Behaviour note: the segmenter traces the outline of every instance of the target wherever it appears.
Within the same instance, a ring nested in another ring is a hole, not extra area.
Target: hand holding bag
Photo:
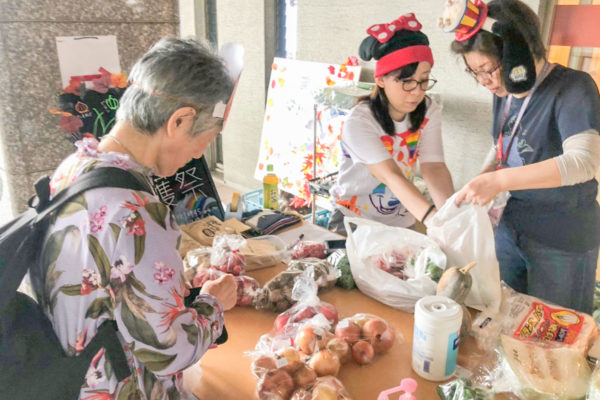
[[[428,236],[439,245],[446,255],[450,266],[462,267],[475,260],[476,264],[470,271],[473,283],[470,291],[465,301],[466,305],[475,309],[497,311],[499,307],[501,298],[499,264],[496,257],[494,235],[487,207],[475,205],[463,202],[459,208],[453,203],[456,194],[449,198],[439,211],[426,222]]]

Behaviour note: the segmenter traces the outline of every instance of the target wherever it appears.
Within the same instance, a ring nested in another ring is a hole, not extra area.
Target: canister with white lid
[[[412,363],[413,370],[423,378],[434,381],[446,380],[451,377],[456,368],[460,330],[462,319],[462,307],[453,300],[444,296],[427,296],[418,300],[415,306]]]

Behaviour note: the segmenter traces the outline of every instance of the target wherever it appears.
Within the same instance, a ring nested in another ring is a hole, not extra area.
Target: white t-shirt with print
[[[338,179],[330,191],[334,207],[347,216],[367,218],[393,226],[408,227],[415,223],[415,219],[399,201],[389,188],[371,174],[366,165],[379,163],[391,158],[395,161],[407,178],[411,180],[415,173],[415,164],[417,160],[421,163],[432,162],[444,162],[441,128],[441,108],[432,100],[427,100],[428,106],[424,121],[417,133],[409,131],[410,122],[408,117],[399,123],[394,121],[396,136],[388,135],[374,117],[367,103],[361,103],[353,108],[344,123],[341,141],[342,159]]]

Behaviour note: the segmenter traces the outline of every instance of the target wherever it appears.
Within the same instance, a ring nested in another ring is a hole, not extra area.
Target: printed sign
[[[224,211],[218,193],[204,157],[198,159],[194,159],[180,169],[172,177],[154,177],[153,182],[155,190],[162,202],[171,208],[178,223],[182,225],[208,216],[213,215],[222,220],[224,217]]]

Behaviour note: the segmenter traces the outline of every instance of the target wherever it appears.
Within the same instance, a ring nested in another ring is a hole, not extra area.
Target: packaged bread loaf
[[[537,298],[519,293],[503,284],[501,310],[495,315],[480,314],[473,324],[473,333],[480,347],[494,348],[500,342],[500,352],[506,362],[502,364],[512,371],[520,384],[515,393],[522,396],[543,395],[553,398],[576,399],[584,397],[589,387],[591,371],[586,358],[590,347],[598,334],[598,328],[592,317],[583,313],[545,302]]]

